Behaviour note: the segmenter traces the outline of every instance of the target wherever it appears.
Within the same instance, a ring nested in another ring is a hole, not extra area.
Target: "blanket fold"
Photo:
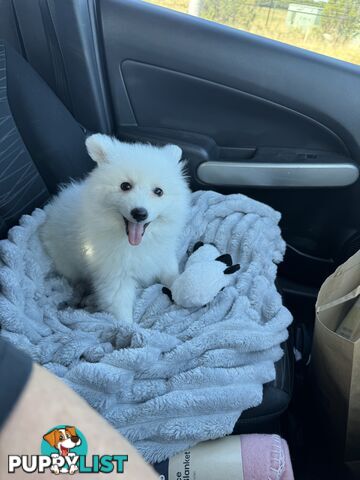
[[[274,284],[278,263],[282,260],[285,248],[278,224],[281,215],[268,206],[241,195],[224,196],[214,192],[197,192],[192,195],[191,217],[179,243],[180,268],[184,266],[188,252],[196,242],[214,243],[221,253],[229,253],[242,268],[232,276],[232,283],[217,295],[209,305],[201,308],[185,309],[171,303],[158,284],[139,290],[134,310],[134,325],[119,325],[110,314],[96,311],[91,305],[85,309],[78,308],[83,292],[81,285],[75,288],[57,274],[38,237],[38,228],[46,219],[44,211],[38,209],[30,216],[23,216],[19,225],[10,230],[8,240],[0,241],[0,317],[1,335],[31,355],[33,359],[59,376],[81,395],[137,447],[149,462],[158,462],[196,443],[230,434],[242,411],[262,402],[262,385],[275,379],[274,363],[284,354],[279,345],[287,339],[291,315],[284,306]]]

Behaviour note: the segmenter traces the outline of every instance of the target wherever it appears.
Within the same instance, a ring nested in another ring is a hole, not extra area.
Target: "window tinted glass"
[[[360,65],[360,0],[301,0],[297,1],[275,0],[150,0],[151,3],[194,15],[239,29],[340,59]]]

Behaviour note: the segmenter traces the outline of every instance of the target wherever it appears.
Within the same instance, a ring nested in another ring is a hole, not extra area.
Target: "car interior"
[[[288,441],[296,479],[345,479],[341,464],[332,457],[329,438],[318,414],[309,374],[316,299],[320,286],[333,271],[360,248],[359,170],[360,154],[360,67],[355,65],[144,2],[133,0],[0,0],[0,61],[5,74],[0,85],[0,138],[11,138],[8,160],[0,166],[0,231],[2,239],[22,215],[42,206],[65,182],[82,177],[94,167],[85,149],[85,137],[93,132],[107,133],[126,141],[149,142],[160,145],[175,143],[181,147],[187,160],[192,190],[214,190],[224,194],[241,193],[272,206],[281,213],[281,231],[287,245],[285,257],[278,270],[277,286],[294,319],[288,341],[283,345],[284,356],[276,365],[276,381],[265,385],[262,405],[243,412],[234,428],[234,433],[279,433]],[[10,123],[1,120],[10,117]]]

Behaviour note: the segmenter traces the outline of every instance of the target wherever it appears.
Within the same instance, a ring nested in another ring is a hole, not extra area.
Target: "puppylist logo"
[[[62,425],[58,425],[43,435],[40,451],[41,455],[9,455],[8,460],[8,473],[13,473],[20,469],[27,473],[43,473],[48,470],[55,474],[68,474],[72,475],[76,473],[111,473],[114,471],[119,474],[124,473],[124,463],[128,461],[128,455],[92,455],[91,459],[87,458],[88,445],[84,436],[80,430],[74,426]]]

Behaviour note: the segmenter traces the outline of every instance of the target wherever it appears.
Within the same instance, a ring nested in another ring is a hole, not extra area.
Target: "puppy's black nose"
[[[148,216],[148,213],[146,209],[141,207],[142,208],[134,208],[131,212],[132,217],[138,222],[140,222],[146,220]]]
[[[75,435],[76,436],[71,436],[71,438],[72,442],[77,443],[79,441],[79,437]]]

